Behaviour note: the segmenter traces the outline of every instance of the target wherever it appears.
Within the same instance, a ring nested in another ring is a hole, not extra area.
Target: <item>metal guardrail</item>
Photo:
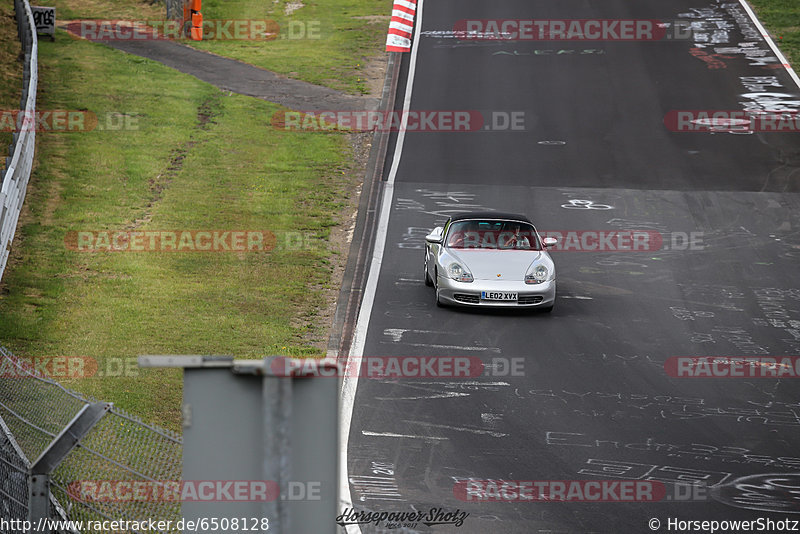
[[[30,177],[35,145],[35,128],[26,127],[15,133],[5,164],[6,168],[2,175],[0,191],[0,280],[8,259],[9,251],[14,235],[21,207],[25,197],[28,181]],[[20,109],[24,117],[34,117],[35,107],[38,79],[38,44],[32,12],[28,0],[14,0],[18,32],[24,56],[23,90]]]
[[[129,499],[104,496],[102,486],[119,487],[120,483],[137,483],[162,484],[181,480],[182,439],[176,434],[144,423],[120,409],[112,406],[50,475],[52,518],[64,517],[58,510],[60,503],[67,518],[73,521],[101,520],[171,520],[175,525],[180,518],[180,502],[167,502],[151,499]],[[33,368],[0,346],[0,517],[25,519],[28,512],[28,474],[32,459],[38,458],[80,411],[96,401],[65,388],[54,381],[39,375]],[[82,491],[82,483],[98,490],[87,493]]]

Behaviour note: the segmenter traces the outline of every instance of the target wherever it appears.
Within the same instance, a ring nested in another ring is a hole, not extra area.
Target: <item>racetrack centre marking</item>
[[[497,51],[492,53],[492,55],[528,56],[555,55],[603,55],[607,52],[603,49],[536,49],[531,52],[524,52],[520,53],[516,49],[511,52],[505,51]]]
[[[465,211],[494,211],[494,208],[476,202],[476,194],[459,191],[437,191],[426,189],[416,189],[415,193],[421,194],[423,203],[418,200],[409,198],[397,198],[395,210],[400,211],[408,210],[419,212],[442,220],[438,221],[437,225],[443,225],[444,221],[453,214]],[[422,246],[417,248],[424,248],[424,236],[418,241]],[[431,200],[435,206],[427,206]]]
[[[503,413],[481,413],[481,420],[486,424],[491,427],[496,427],[498,423],[503,420]]]
[[[424,422],[420,421],[407,420],[403,420],[404,423],[415,424],[434,428],[438,428],[472,433],[480,435],[489,435],[493,437],[505,437],[509,434],[482,429],[467,427],[463,427]]]
[[[660,439],[652,437],[641,438],[633,442],[622,440],[610,439],[605,436],[600,438],[584,433],[552,431],[545,431],[545,444],[552,447],[574,447],[603,449],[644,451],[666,455],[670,457],[696,461],[743,464],[753,464],[763,467],[792,470],[800,469],[800,458],[792,457],[778,457],[760,454],[750,449],[726,445],[713,445],[695,442],[676,444],[668,443]]]
[[[701,482],[708,487],[720,484],[730,477],[731,473],[718,471],[689,469],[677,466],[649,464],[634,462],[590,458],[585,463],[592,468],[584,468],[577,471],[578,474],[612,478],[628,478],[641,481],[646,476],[651,480],[656,480],[666,483],[673,483],[694,481]],[[595,470],[594,466],[599,466]]]
[[[429,441],[443,441],[451,439],[447,437],[424,436],[416,435],[402,434],[387,432],[377,432],[362,430],[361,434],[365,436],[378,437],[405,438],[412,439],[419,439]]]
[[[494,347],[466,346],[462,346],[443,344],[415,343],[404,343],[405,346],[435,348],[458,351],[471,351],[501,353],[501,349]],[[393,344],[393,342],[380,341],[384,344]]]
[[[601,204],[595,204],[592,200],[578,199],[570,199],[567,204],[562,204],[561,207],[567,209],[601,210],[607,210],[614,209],[614,207],[609,205]]]
[[[435,389],[419,386],[405,382],[399,382],[394,385],[420,391],[428,393],[426,394],[419,394],[418,396],[396,397],[375,397],[376,400],[419,400],[429,398],[442,398],[470,396],[470,393],[461,393],[449,391],[443,391],[439,389]]]
[[[448,332],[437,331],[427,330],[403,329],[397,328],[392,328],[388,329],[384,329],[384,335],[392,337],[394,342],[400,342],[403,336],[407,332],[411,332],[425,334],[448,334]]]
[[[359,495],[359,501],[364,502],[369,500],[376,501],[403,501],[405,500],[399,491],[394,476],[357,476],[355,475],[348,480],[353,484],[354,491]]]
[[[769,473],[741,476],[725,484],[719,484],[712,488],[712,498],[717,501],[733,507],[762,511],[788,513],[800,513],[798,506],[800,499],[796,490],[800,485],[800,474],[796,473]]]
[[[457,382],[422,382],[418,381],[417,384],[435,384],[445,386],[474,386],[481,387],[504,386],[510,386],[509,382],[484,382],[472,381],[460,380]]]
[[[743,406],[714,406],[709,404],[705,398],[638,394],[618,392],[578,392],[531,389],[527,391],[514,390],[517,398],[530,400],[534,408],[530,415],[560,417],[576,415],[581,417],[598,418],[620,422],[624,420],[690,420],[697,421],[708,418],[726,418],[729,422],[754,424],[775,427],[800,427],[800,414],[797,413],[795,403],[773,402],[768,409],[751,408],[755,403],[749,401]]]
[[[554,140],[545,140],[541,141],[538,141],[537,144],[547,146],[561,146],[566,145],[566,141]]]
[[[398,133],[392,164],[384,189],[380,214],[378,221],[372,258],[359,314],[354,331],[354,337],[350,352],[347,356],[349,365],[360,366],[368,328],[376,293],[378,279],[387,237],[389,217],[392,201],[395,179],[404,142],[412,94],[418,54],[421,28],[423,24],[423,10],[424,0],[417,0],[417,23],[411,53],[403,106],[403,115],[401,121],[401,129]],[[341,399],[340,454],[340,505],[343,510],[352,506],[347,463],[347,452],[355,398],[359,376],[343,378]],[[361,534],[359,525],[348,525],[345,530],[349,534]]]
[[[469,396],[471,395],[467,393],[449,392],[445,392],[443,393],[434,394],[428,395],[419,396],[399,397],[375,397],[376,400],[388,401],[407,400],[419,400],[438,399]]]

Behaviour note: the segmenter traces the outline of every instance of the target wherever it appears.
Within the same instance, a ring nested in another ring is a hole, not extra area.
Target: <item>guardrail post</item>
[[[112,405],[108,403],[95,403],[84,405],[66,427],[59,433],[31,466],[29,470],[29,499],[28,520],[36,524],[41,520],[50,518],[50,498],[49,483],[50,475],[66,457],[73,448],[78,444],[109,410]],[[38,531],[49,534],[49,529]]]
[[[231,498],[200,501],[183,498],[182,515],[185,521],[211,517],[234,519],[269,519],[269,531],[323,534],[337,532],[339,458],[338,427],[339,365],[333,360],[298,360],[271,356],[262,360],[236,360],[228,356],[141,356],[138,364],[143,367],[179,367],[184,369],[183,420],[184,431],[182,493],[188,485],[197,489],[201,483],[254,481],[267,484],[266,498],[254,498],[246,493],[243,498]]]

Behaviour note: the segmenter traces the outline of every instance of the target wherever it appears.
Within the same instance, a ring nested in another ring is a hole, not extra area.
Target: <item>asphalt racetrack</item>
[[[374,238],[374,252],[352,354],[358,356],[467,356],[480,358],[486,369],[479,377],[346,381],[351,420],[347,448],[348,490],[356,511],[467,511],[463,524],[415,525],[397,529],[383,522],[347,526],[349,532],[629,533],[667,531],[669,520],[800,520],[800,381],[792,378],[685,378],[669,376],[664,365],[672,357],[800,356],[800,137],[797,131],[671,131],[670,113],[683,110],[800,110],[800,90],[740,3],[705,0],[581,0],[426,0],[418,5],[416,48],[405,56],[396,110],[477,110],[485,121],[474,132],[432,131],[393,134],[383,179],[384,211]],[[541,230],[561,233],[642,230],[661,236],[660,246],[645,250],[555,251],[559,295],[552,314],[436,308],[433,290],[423,284],[424,236],[453,213],[475,210],[526,213]],[[526,41],[457,39],[452,30],[462,19],[619,19],[693,22],[692,38],[651,41]],[[468,481],[653,481],[666,491],[658,502],[547,502],[543,500],[463,500],[456,489]],[[696,494],[680,493],[695,482]]]

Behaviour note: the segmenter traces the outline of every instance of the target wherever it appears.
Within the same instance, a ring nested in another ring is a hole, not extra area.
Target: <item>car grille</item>
[[[473,304],[479,304],[481,298],[477,295],[463,294],[454,294],[453,297],[456,301]]]
[[[520,295],[518,298],[518,304],[522,305],[537,304],[543,301],[543,296],[539,295],[531,296],[533,295]]]

